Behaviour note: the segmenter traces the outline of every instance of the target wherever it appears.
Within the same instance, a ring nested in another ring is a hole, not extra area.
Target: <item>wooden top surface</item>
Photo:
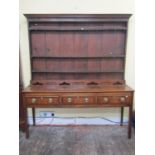
[[[24,14],[25,17],[31,22],[39,21],[40,22],[70,22],[74,21],[75,23],[75,21],[80,22],[82,21],[83,22],[96,21],[94,22],[113,21],[126,21],[130,18],[131,14]]]
[[[124,85],[31,85],[29,86],[23,90],[24,93],[41,92],[41,93],[48,92],[53,92],[51,93],[55,92],[68,93],[66,92],[73,93],[77,93],[81,92],[85,93],[89,93],[106,92],[127,92],[132,91],[134,90],[129,87],[130,86]]]
[[[39,18],[48,17],[48,18],[55,17],[80,17],[78,18],[85,17],[93,17],[91,18],[95,17],[94,18],[98,17],[111,18],[119,18],[117,17],[122,18],[128,18],[133,14],[24,14],[26,17],[31,18]]]

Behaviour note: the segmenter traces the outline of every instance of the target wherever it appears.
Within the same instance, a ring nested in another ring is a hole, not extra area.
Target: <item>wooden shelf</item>
[[[45,31],[118,31],[116,30],[122,31],[126,31],[126,28],[124,27],[110,28],[72,28],[74,27],[68,28],[55,28],[41,27],[32,26],[28,29],[30,30]]]
[[[113,71],[35,71],[37,70],[34,71],[33,69],[32,73],[53,73],[66,74],[89,74],[94,73],[95,74],[108,73],[123,73],[124,71],[123,70]]]
[[[114,55],[116,56],[112,55],[108,55],[110,56],[95,56],[95,57],[81,56],[77,57],[73,56],[75,57],[69,56],[62,57],[58,56],[32,56],[32,58],[39,59],[99,59],[114,58],[125,58],[125,56],[123,55]]]

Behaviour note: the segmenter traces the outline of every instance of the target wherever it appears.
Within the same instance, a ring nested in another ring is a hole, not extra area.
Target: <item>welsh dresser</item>
[[[126,85],[125,80],[125,69],[126,47],[128,20],[131,15],[127,14],[25,14],[28,22],[29,45],[30,49],[31,75],[31,81],[29,86],[22,91],[22,96],[24,107],[25,125],[24,125],[27,139],[29,136],[29,129],[27,112],[27,108],[32,108],[33,118],[33,122],[35,126],[35,108],[92,108],[96,107],[105,108],[109,107],[120,108],[121,115],[120,120],[120,125],[123,125],[123,117],[124,107],[128,107],[129,111],[128,132],[128,138],[131,138],[131,122],[133,102],[133,89]]]

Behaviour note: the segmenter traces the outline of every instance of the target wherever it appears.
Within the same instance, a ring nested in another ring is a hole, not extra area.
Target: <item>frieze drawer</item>
[[[59,104],[59,97],[57,96],[45,96],[41,97],[26,97],[26,103],[28,104],[32,104],[30,105],[35,104]]]
[[[67,97],[62,97],[62,104],[75,104],[76,102],[76,98],[78,97],[72,96],[65,96]]]
[[[115,105],[113,104],[118,105],[122,105],[125,104],[123,105],[131,103],[131,96],[129,95],[119,95],[121,96],[115,95],[117,96],[113,95],[109,96],[107,95],[103,95],[105,96],[98,96],[97,99],[98,104],[102,104],[107,105],[105,104],[110,105],[108,104]]]
[[[95,104],[96,101],[95,100],[96,97],[94,96],[78,96],[80,97],[76,97],[78,98],[77,103],[80,104]]]
[[[83,104],[81,105],[88,104],[95,104],[95,96],[64,96],[66,97],[62,97],[62,104]]]

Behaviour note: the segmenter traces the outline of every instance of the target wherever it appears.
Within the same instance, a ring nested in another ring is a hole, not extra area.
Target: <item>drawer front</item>
[[[121,96],[113,96],[112,99],[112,103],[121,104],[127,104],[131,103],[131,97],[129,96],[123,95]]]
[[[43,97],[42,102],[44,104],[59,104],[59,97],[57,96],[49,96],[47,97]]]
[[[59,104],[59,97],[57,96],[45,96],[41,97],[26,97],[26,103],[29,104],[33,105],[34,104],[50,104],[48,105],[53,104]]]
[[[95,97],[93,96],[81,96],[77,98],[77,104],[95,104],[96,102],[95,101]]]
[[[40,104],[41,102],[41,97],[26,97],[25,100],[26,100],[26,104]]]
[[[76,102],[76,98],[78,97],[72,96],[64,96],[66,97],[62,97],[62,104],[75,104]]]
[[[62,104],[75,104],[79,105],[90,104],[95,104],[95,97],[93,96],[64,96],[66,97],[62,97]]]
[[[122,105],[131,103],[131,96],[130,95],[122,94],[117,95],[119,94],[114,94],[112,95],[106,95],[98,96],[97,99],[98,104],[103,104],[107,105],[105,104],[110,105]]]

